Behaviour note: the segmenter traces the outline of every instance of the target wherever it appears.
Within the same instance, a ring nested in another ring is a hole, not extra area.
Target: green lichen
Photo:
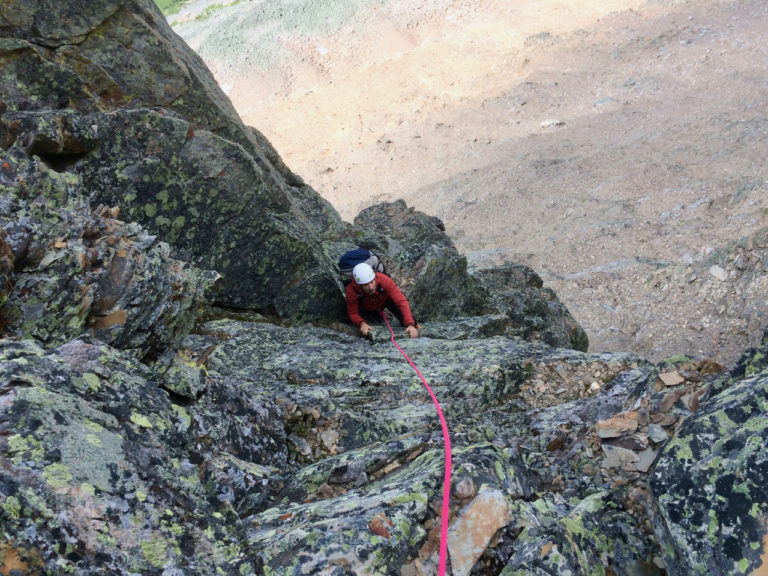
[[[8,438],[8,452],[13,458],[14,464],[18,466],[25,460],[31,460],[37,462],[42,461],[44,454],[44,448],[41,442],[32,436],[24,437],[19,434],[14,434]]]
[[[678,354],[669,357],[663,360],[663,362],[668,364],[675,365],[680,365],[691,361],[691,358],[684,354]]]
[[[87,372],[83,373],[82,377],[85,382],[90,390],[95,393],[99,391],[101,387],[101,383],[99,377],[93,373]]]
[[[762,370],[760,363],[765,357],[762,353],[758,351],[750,360],[748,365],[745,369],[745,377],[750,377],[758,373]]]
[[[111,535],[103,532],[99,532],[96,536],[97,541],[103,546],[107,547],[116,546],[118,541]]]
[[[676,458],[680,460],[693,460],[693,451],[690,444],[693,439],[691,436],[677,437],[675,441],[670,447],[670,450],[674,450],[676,454]]]
[[[143,428],[154,428],[147,416],[140,414],[136,412],[133,412],[130,417],[131,422]]]
[[[392,500],[393,503],[403,504],[413,502],[418,502],[424,504],[428,504],[428,498],[426,494],[420,493],[412,493],[400,494],[396,496]]]
[[[62,489],[67,487],[71,481],[73,477],[68,467],[61,463],[55,463],[44,468],[43,476],[51,487],[55,489]]]
[[[182,215],[178,215],[180,216],[175,217],[172,223],[172,225],[173,229],[179,231],[185,227],[186,223],[186,218]]]
[[[496,460],[494,464],[497,477],[503,483],[506,477],[506,476],[502,463],[498,460]]]
[[[100,434],[104,432],[105,428],[96,422],[88,419],[83,419],[83,425],[91,431],[97,434]]]
[[[20,501],[14,496],[9,496],[0,504],[5,512],[12,518],[20,519],[22,515],[22,507]]]
[[[87,434],[86,437],[86,441],[90,444],[94,446],[100,447],[101,445],[101,440],[98,435],[92,434]]]
[[[149,539],[140,543],[141,550],[144,557],[153,567],[160,569],[167,563],[169,558],[168,551],[168,542],[161,535],[155,534]]]
[[[184,424],[184,430],[188,429],[191,425],[192,419],[189,413],[185,408],[181,406],[173,403],[171,407],[173,411]]]
[[[718,410],[714,415],[717,421],[718,426],[720,427],[720,431],[724,433],[737,427],[737,424],[728,416],[724,410]]]
[[[718,541],[719,529],[719,523],[717,519],[717,515],[715,511],[710,509],[708,512],[709,518],[709,523],[707,533],[707,538],[712,545],[716,545]]]

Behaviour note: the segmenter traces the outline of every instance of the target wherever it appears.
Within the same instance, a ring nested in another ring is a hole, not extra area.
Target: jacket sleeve
[[[359,305],[358,296],[351,282],[346,287],[345,292],[346,306],[349,319],[353,325],[359,327],[363,321],[363,319],[359,313]]]
[[[382,286],[389,297],[399,309],[403,317],[403,323],[406,327],[416,324],[407,299],[397,285],[388,276],[380,275],[386,280],[380,280]],[[379,274],[377,274],[377,279],[379,279]]]

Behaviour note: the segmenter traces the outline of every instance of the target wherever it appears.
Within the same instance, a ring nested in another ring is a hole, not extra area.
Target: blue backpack
[[[355,266],[360,263],[368,263],[375,272],[387,273],[384,265],[376,254],[370,250],[362,248],[355,248],[344,253],[341,257],[338,263],[339,271],[344,284],[352,280],[352,271]]]

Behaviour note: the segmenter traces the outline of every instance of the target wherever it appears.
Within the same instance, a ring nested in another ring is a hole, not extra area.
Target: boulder
[[[534,271],[524,265],[508,264],[497,268],[473,270],[472,274],[489,293],[496,307],[510,319],[508,334],[524,338],[541,340],[552,346],[570,348],[587,352],[589,344],[587,334],[551,289],[544,287],[542,280]]]
[[[654,525],[664,554],[664,559],[670,573],[754,574],[766,561],[764,538],[768,521],[768,462],[764,450],[768,437],[768,373],[764,370],[733,384],[685,419],[674,436],[666,443],[657,460],[649,481],[653,505],[652,509]]]

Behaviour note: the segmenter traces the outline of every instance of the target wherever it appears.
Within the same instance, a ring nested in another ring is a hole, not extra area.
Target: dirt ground
[[[169,22],[205,60],[245,121],[265,133],[290,168],[334,205],[346,221],[371,204],[402,198],[411,206],[441,218],[457,246],[474,268],[510,261],[530,265],[558,295],[589,334],[591,351],[630,351],[654,360],[681,353],[732,363],[746,347],[757,344],[768,320],[768,237],[760,231],[768,225],[768,4],[763,0],[724,1],[554,0],[351,0],[287,2],[242,1],[202,21],[193,19],[211,0],[199,0]]]

